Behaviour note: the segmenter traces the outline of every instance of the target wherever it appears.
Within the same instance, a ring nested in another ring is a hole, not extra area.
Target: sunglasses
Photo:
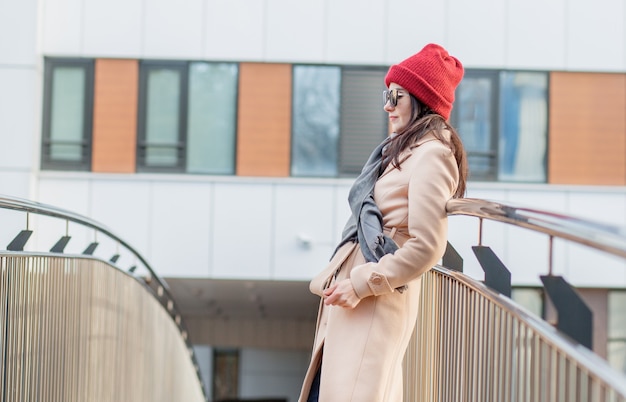
[[[392,89],[390,90],[384,90],[383,93],[383,106],[384,106],[389,102],[392,107],[396,107],[398,102],[398,98],[402,96],[402,95],[403,94],[399,93],[399,89]]]

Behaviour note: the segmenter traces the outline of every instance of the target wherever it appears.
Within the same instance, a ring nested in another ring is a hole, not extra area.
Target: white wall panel
[[[265,1],[249,0],[206,0],[205,13],[205,27],[204,56],[209,59],[245,61],[251,60],[256,61],[262,60],[264,53],[266,17]]]
[[[298,1],[288,0],[267,0],[267,33],[265,37],[265,59],[269,61],[304,62],[317,62],[324,59],[324,53],[326,20],[325,19],[326,1],[312,0],[302,0]]]
[[[624,8],[626,7],[623,0],[598,0],[593,2],[582,0],[570,0],[567,7],[567,69],[579,71],[623,71],[626,67],[624,63],[626,50]]]
[[[6,250],[11,241],[17,236],[20,231],[26,229],[26,218],[25,213],[22,212],[4,209],[0,209],[0,221],[2,224],[2,229],[0,232],[0,250]],[[0,173],[0,183],[1,185],[4,178],[2,173]],[[27,244],[25,248],[29,249],[30,244]],[[8,194],[3,191],[2,190],[2,195]]]
[[[472,251],[471,247],[478,244],[479,220],[476,218],[465,216],[450,216],[448,219],[448,241],[463,259],[463,273],[477,280],[483,280],[484,273]]]
[[[585,246],[574,244],[568,244],[564,250],[568,257],[563,257],[567,264],[563,269],[567,280],[576,285],[596,287],[626,287],[626,263],[623,259],[608,255]],[[626,196],[620,191],[603,191],[599,189],[596,191],[587,191],[571,192],[568,196],[568,207],[565,213],[569,215],[586,219],[602,224],[626,226]]]
[[[74,179],[68,178],[60,178],[56,173],[50,177],[44,174],[39,176],[37,201],[42,203],[47,204],[79,214],[84,216],[91,217],[91,198],[90,181],[87,177]]]
[[[437,43],[447,48],[446,37],[446,2],[442,1],[414,0],[388,0],[386,4],[384,35],[385,41],[385,54],[384,64],[395,64],[416,53],[429,43]]]
[[[572,191],[568,195],[567,213],[579,217],[594,221],[616,225],[626,226],[626,195],[621,191],[603,191],[601,188],[594,191],[580,191],[576,192]]]
[[[520,69],[561,70],[565,68],[566,52],[565,46],[566,40],[566,0],[508,0],[506,26],[506,68]]]
[[[39,155],[36,149],[40,145],[35,143],[37,121],[34,117],[34,112],[39,110],[36,100],[36,84],[38,80],[37,73],[34,68],[0,68],[0,169],[6,168],[28,170],[35,164],[34,155]]]
[[[178,2],[169,0],[152,0],[144,2],[144,23],[143,58],[177,58],[198,59],[202,57],[203,29],[203,20],[204,0],[187,0]]]
[[[590,248],[583,245],[573,244],[568,244],[566,248],[568,263],[564,275],[565,279],[574,286],[581,287],[595,287],[622,288],[626,287],[626,262],[622,259]]]
[[[526,229],[511,227],[506,240],[508,245],[508,266],[512,273],[512,283],[518,285],[540,285],[540,275],[547,275],[549,271],[549,236]],[[564,212],[567,207],[567,194],[563,192],[524,190],[512,189],[507,192],[507,196],[504,202],[518,207],[544,210],[548,212]],[[559,274],[564,273],[563,254],[567,251],[563,248],[553,247],[553,274]]]
[[[0,64],[34,64],[36,60],[37,18],[37,0],[22,0],[20,1],[6,1],[0,2],[0,45]]]
[[[43,47],[43,53],[47,55],[70,56],[81,56],[83,39],[83,0],[43,0],[42,13],[43,29],[41,34]]]
[[[448,31],[447,35],[449,46],[448,50],[460,60],[465,67],[486,67],[495,68],[504,66],[506,57],[505,29],[506,19],[506,3],[501,0],[477,0],[473,1],[459,0],[449,0],[447,8],[448,17],[447,24]]]
[[[30,172],[22,171],[8,171],[0,169],[0,194],[5,195],[13,196],[21,198],[29,199],[31,192],[31,181],[33,178]]]
[[[150,183],[138,181],[104,180],[98,180],[92,182],[91,206],[91,215],[93,219],[103,224],[131,245],[146,258],[156,272],[160,272],[159,261],[154,260],[151,255],[150,240],[153,225],[151,219],[152,198]],[[97,247],[103,252],[107,251],[111,256],[116,250],[108,248],[109,244],[104,243]],[[130,266],[131,261],[127,261],[123,263]]]
[[[177,277],[209,277],[209,252],[211,244],[210,236],[212,225],[210,214],[212,205],[210,184],[161,182],[153,184],[151,216],[151,259],[159,265],[159,275]]]
[[[271,275],[273,258],[272,253],[273,246],[272,237],[275,215],[273,189],[269,185],[246,183],[229,184],[225,183],[216,183],[214,187],[214,218],[212,252],[212,277],[223,278],[247,278],[270,279]]]
[[[349,213],[346,198],[351,181],[344,181],[312,184],[275,181],[184,180],[180,182],[160,179],[104,175],[66,174],[55,172],[40,175],[38,201],[73,211],[99,221],[136,247],[161,275],[184,277],[248,278],[265,279],[309,279],[323,268],[336,244]],[[470,194],[475,197],[585,217],[599,221],[623,225],[626,220],[626,193],[621,189],[538,185],[505,186],[491,183],[472,183]],[[519,285],[538,285],[540,276],[548,273],[548,236],[486,220],[483,224],[482,244],[490,247],[511,270],[513,283]],[[626,269],[622,260],[555,240],[554,247],[554,274],[561,274],[579,286],[626,286]],[[479,219],[452,215],[449,219],[449,240],[464,259],[464,272],[480,281],[485,277],[471,249],[478,241]],[[5,189],[14,189],[21,198],[29,198],[29,174],[1,173],[0,186]],[[93,238],[93,231],[80,231],[70,225],[70,233],[73,237],[67,252],[80,253]],[[54,224],[55,233],[35,239],[42,247],[48,247],[56,240],[63,225]],[[313,242],[311,250],[299,249],[296,236],[300,233],[310,236]],[[102,244],[100,252],[108,259],[115,251],[115,244]],[[120,261],[120,267],[129,268],[130,261]],[[189,245],[183,234],[191,230]]]
[[[273,279],[310,279],[325,267],[328,262],[335,245],[328,240],[334,228],[333,223],[333,188],[326,186],[322,187],[301,185],[281,186],[276,189],[275,248],[275,269],[273,273]]]
[[[331,236],[331,242],[336,245],[341,239],[341,235],[347,221],[351,214],[348,199],[349,191],[352,185],[352,181],[341,185],[337,185],[334,190],[334,201],[335,205],[334,216],[334,230]]]
[[[104,0],[96,1],[90,0],[84,2],[84,32],[83,55],[91,55],[95,57],[137,57],[141,52],[142,39],[144,19],[143,14],[143,0]]]
[[[326,43],[327,49],[327,62],[332,63],[345,63],[380,64],[385,58],[385,38],[388,33],[385,27],[384,13],[385,9],[384,2],[375,0],[342,0],[340,1],[328,1],[328,19]]]

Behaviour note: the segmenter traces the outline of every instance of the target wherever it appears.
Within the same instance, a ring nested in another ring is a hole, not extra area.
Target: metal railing
[[[122,400],[145,401],[207,401],[196,358],[182,317],[165,283],[153,270],[146,260],[132,246],[101,224],[83,216],[54,207],[12,197],[0,196],[0,208],[26,212],[26,226],[0,255],[0,401],[118,401]],[[82,254],[62,254],[70,238],[69,222],[94,230],[94,238],[105,236],[131,255],[135,264],[126,270],[117,267],[118,253],[108,261],[92,256],[99,242],[93,241]],[[66,220],[66,232],[49,252],[22,251],[32,232],[29,226],[31,213]]]
[[[540,402],[566,401],[583,402],[626,402],[626,376],[610,367],[603,359],[541,319],[527,312],[501,293],[456,271],[442,267],[436,267],[422,277],[421,300],[417,325],[405,357],[405,401],[523,402],[527,401]],[[449,215],[465,215],[480,218],[479,245],[482,241],[482,220],[487,219],[526,228],[549,235],[551,249],[553,236],[589,246],[617,256],[626,257],[626,242],[622,228],[532,209],[515,207],[482,200],[460,199],[450,201],[448,205]]]

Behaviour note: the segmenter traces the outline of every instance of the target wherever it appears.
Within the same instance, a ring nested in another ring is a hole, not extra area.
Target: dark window
[[[142,62],[140,72],[138,123],[137,171],[184,171],[186,151],[185,146],[187,120],[184,116],[187,108],[187,84],[188,78],[186,62]]]
[[[239,354],[238,350],[232,349],[214,349],[213,360],[213,400],[217,401],[222,400],[231,400],[238,398],[239,378]]]
[[[43,169],[74,170],[90,170],[91,164],[91,150],[94,76],[93,60],[81,59],[45,59],[43,119],[42,148],[41,164]]]
[[[389,128],[381,99],[382,92],[385,88],[384,79],[387,69],[366,69],[344,68],[342,72],[341,85],[341,105],[339,163],[339,176],[355,176],[359,174],[364,164],[374,148],[383,140],[388,133]]]

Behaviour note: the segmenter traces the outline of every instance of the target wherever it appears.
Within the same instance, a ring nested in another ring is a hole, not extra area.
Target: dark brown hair
[[[382,169],[384,169],[390,163],[395,167],[399,169],[402,162],[400,158],[401,153],[410,146],[414,144],[428,133],[432,133],[435,137],[450,148],[454,155],[457,163],[459,175],[459,182],[453,198],[463,198],[466,190],[466,182],[468,173],[467,158],[463,144],[455,128],[448,123],[442,116],[434,112],[412,95],[410,95],[412,109],[410,122],[396,134],[384,151]],[[451,133],[449,141],[444,134],[444,130],[448,130]]]

